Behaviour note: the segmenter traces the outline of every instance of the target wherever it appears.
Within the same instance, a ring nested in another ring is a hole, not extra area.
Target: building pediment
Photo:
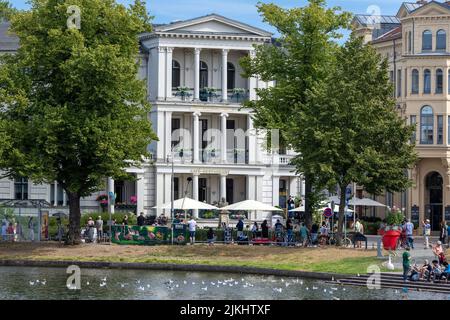
[[[179,21],[164,25],[156,26],[153,31],[158,34],[170,33],[191,34],[223,34],[248,36],[259,37],[271,37],[271,33],[231,19],[215,14],[209,15],[193,19],[183,21]]]
[[[432,16],[449,15],[450,13],[450,6],[447,4],[434,1],[432,1],[428,3],[423,5],[412,11],[409,15],[412,16]]]

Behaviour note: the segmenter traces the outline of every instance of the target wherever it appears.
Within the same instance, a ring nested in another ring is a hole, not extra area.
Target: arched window
[[[172,88],[176,88],[180,87],[181,71],[180,64],[176,60],[172,60]]]
[[[228,62],[227,65],[227,89],[230,90],[235,88],[235,67],[232,63]]]
[[[431,106],[425,106],[421,108],[420,121],[420,136],[421,134],[420,143],[423,144],[433,144],[433,128],[434,126],[433,111]]]
[[[412,88],[411,93],[414,94],[418,94],[419,92],[419,71],[416,69],[415,68],[412,72]]]
[[[428,50],[432,50],[432,32],[428,30],[427,30],[423,32],[422,37],[422,50],[424,51]]]
[[[423,93],[426,94],[430,94],[431,92],[431,71],[429,69],[425,69],[424,74],[424,84]]]
[[[205,62],[201,61],[200,64],[200,88],[203,88],[208,87],[208,66]]]
[[[436,34],[436,50],[444,50],[445,52],[447,44],[446,33],[445,31],[441,29],[442,30],[438,30]]]
[[[443,73],[442,69],[437,69],[436,72],[436,93],[441,94],[439,93],[443,93]]]

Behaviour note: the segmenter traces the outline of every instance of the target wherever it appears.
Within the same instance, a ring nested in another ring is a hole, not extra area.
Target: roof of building
[[[400,24],[400,20],[397,16],[383,15],[376,16],[372,15],[364,14],[358,14],[356,15],[355,16],[355,20],[360,24],[363,26],[368,26],[380,23],[383,24]]]
[[[9,34],[8,30],[10,26],[10,23],[6,21],[1,21],[0,19],[0,52],[11,52],[16,51],[19,47],[19,41],[18,37],[13,35]]]
[[[402,37],[402,26],[399,26],[387,32],[371,42],[372,44],[386,42],[386,41],[390,41],[403,38]]]
[[[433,0],[426,3],[405,3],[405,7],[408,4],[411,9],[411,11],[410,12],[407,6],[407,8],[409,13],[411,13],[426,5],[428,5],[434,3],[448,10],[450,9],[450,4],[447,2],[440,2]]]

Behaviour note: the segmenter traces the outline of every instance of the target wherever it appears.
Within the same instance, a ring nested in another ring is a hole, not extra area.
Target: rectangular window
[[[416,127],[417,119],[416,115],[411,115],[410,118],[410,125],[414,125],[414,129],[415,128],[411,138],[411,143],[416,143],[416,133],[417,129]],[[449,120],[450,122],[450,118],[449,116]]]
[[[21,178],[16,178],[14,181],[14,189],[15,199],[18,200],[27,200],[28,198],[28,180],[27,178],[19,177]]]
[[[180,131],[179,131],[181,127],[181,119],[176,118],[172,118],[171,125],[171,144],[172,148],[177,145],[179,144],[180,140]]]
[[[443,144],[443,117],[442,115],[438,115],[437,118],[437,144]]]
[[[448,116],[448,130],[447,128],[448,132],[447,132],[448,134],[448,143],[450,146],[450,116]]]
[[[401,97],[402,91],[402,72],[403,71],[399,70],[397,72],[397,97]]]
[[[405,88],[404,93],[405,91],[405,96],[407,96],[408,90],[408,75],[407,70],[406,68],[404,73],[405,79]]]

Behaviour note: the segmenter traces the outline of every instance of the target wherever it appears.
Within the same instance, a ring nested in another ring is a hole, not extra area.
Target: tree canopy
[[[81,15],[80,29],[68,28],[67,21],[70,15],[67,1],[51,0],[31,0],[31,10],[16,13],[10,16],[11,30],[21,40],[17,54],[0,56],[0,104],[1,108],[0,121],[2,132],[10,143],[3,150],[0,166],[9,176],[25,176],[38,183],[57,181],[68,194],[70,209],[70,223],[69,238],[72,243],[78,243],[80,231],[80,216],[79,199],[104,187],[105,177],[124,177],[126,168],[133,165],[140,165],[144,158],[148,157],[147,146],[155,137],[148,119],[149,107],[145,83],[137,78],[140,60],[138,35],[148,28],[149,18],[145,10],[145,3],[138,0],[128,8],[111,0],[74,0],[69,4],[79,6]]]

